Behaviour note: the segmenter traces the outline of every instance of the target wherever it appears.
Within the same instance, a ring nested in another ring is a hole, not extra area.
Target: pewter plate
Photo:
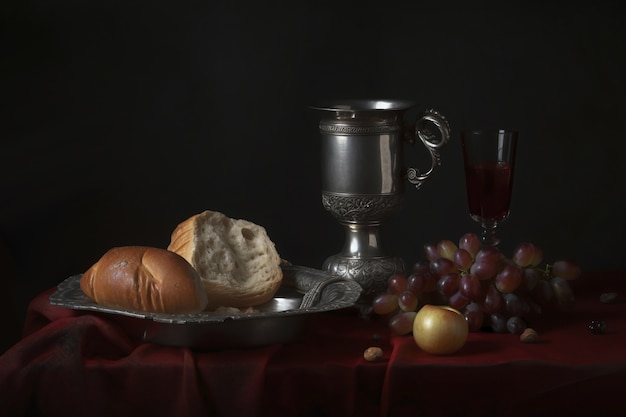
[[[59,284],[49,300],[52,305],[104,315],[124,328],[132,337],[148,342],[171,346],[189,347],[199,349],[218,349],[262,346],[268,344],[293,342],[302,334],[308,318],[313,314],[338,310],[354,306],[359,298],[362,288],[355,281],[335,276],[327,272],[301,266],[283,265],[283,283],[273,299],[263,305],[257,306],[253,312],[230,312],[226,313],[206,312],[191,314],[172,314],[152,313],[107,307],[95,303],[82,292],[79,283],[81,274],[71,276]]]

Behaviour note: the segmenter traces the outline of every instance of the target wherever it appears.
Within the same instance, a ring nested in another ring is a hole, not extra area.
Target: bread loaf
[[[84,273],[80,280],[80,287],[85,294],[97,303],[106,306],[147,312],[176,314],[201,312],[207,307],[207,295],[203,288],[197,271],[180,255],[164,249],[139,246],[114,247],[108,251],[90,268]]]
[[[208,309],[214,309],[221,306],[243,308],[259,305],[272,299],[280,286],[283,276],[278,252],[263,227],[246,220],[232,219],[219,212],[206,211],[189,218],[177,226],[172,234],[168,249],[181,255],[198,271],[209,300]]]

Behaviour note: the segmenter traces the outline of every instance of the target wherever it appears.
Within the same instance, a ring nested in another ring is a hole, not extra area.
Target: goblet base
[[[360,301],[368,303],[378,294],[386,291],[388,283],[389,277],[395,273],[400,273],[404,274],[406,269],[404,261],[399,257],[390,256],[386,257],[365,258],[355,257],[347,257],[339,255],[333,255],[326,259],[323,265],[323,269],[327,270],[333,274],[346,279],[351,279],[355,281],[362,287],[363,291],[361,295]]]

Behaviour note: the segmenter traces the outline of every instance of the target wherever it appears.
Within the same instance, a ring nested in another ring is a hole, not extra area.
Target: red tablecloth
[[[0,415],[83,416],[342,416],[484,416],[626,415],[626,303],[604,304],[599,301],[600,293],[611,291],[626,295],[626,273],[585,274],[574,286],[578,299],[572,311],[543,319],[534,326],[540,334],[540,340],[533,344],[523,344],[515,334],[472,333],[463,349],[455,355],[440,357],[428,355],[417,347],[410,336],[391,337],[384,320],[362,318],[353,310],[314,315],[302,340],[289,344],[279,344],[258,348],[215,351],[199,351],[136,342],[107,317],[50,306],[48,299],[53,289],[35,298],[29,307],[23,339],[0,357]],[[381,346],[385,354],[382,361],[370,363],[362,358],[363,351],[370,346]],[[594,319],[607,321],[606,334],[593,335],[586,326]]]

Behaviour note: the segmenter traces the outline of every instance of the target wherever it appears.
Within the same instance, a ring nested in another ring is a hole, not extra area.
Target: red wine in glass
[[[496,221],[502,221],[508,216],[511,200],[511,195],[513,171],[510,165],[505,163],[486,163],[482,164],[468,164],[465,169],[467,193],[469,211],[472,218],[477,221],[481,221],[481,219],[492,219]]]

